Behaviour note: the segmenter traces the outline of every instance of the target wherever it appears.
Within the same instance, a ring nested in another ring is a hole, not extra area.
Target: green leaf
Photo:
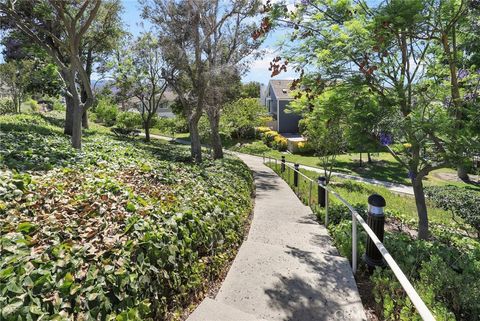
[[[21,294],[25,292],[24,291],[22,287],[17,284],[12,280],[7,285],[7,290],[9,290],[9,291],[17,294]]]
[[[10,276],[14,274],[14,269],[13,267],[9,267],[2,270],[0,270],[0,280],[4,280],[9,278]]]
[[[23,306],[23,300],[19,300],[12,303],[11,303],[2,308],[2,316],[6,318],[15,313]]]
[[[133,213],[134,211],[135,213],[136,208],[135,204],[131,203],[133,202],[128,202],[125,209],[129,212]]]
[[[43,314],[43,312],[40,306],[34,305],[30,305],[29,309],[30,313],[34,314],[39,315]]]
[[[30,234],[34,229],[35,231],[36,225],[30,222],[22,222],[24,223],[20,223],[17,227],[17,232],[21,232],[25,234]]]
[[[87,299],[90,301],[94,301],[99,295],[99,293],[90,293],[89,295],[88,293]]]

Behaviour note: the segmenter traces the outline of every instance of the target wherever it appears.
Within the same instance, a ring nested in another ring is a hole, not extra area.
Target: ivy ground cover
[[[82,153],[70,149],[68,137],[62,134],[60,115],[10,115],[0,117],[0,303],[2,320],[156,320],[179,318],[182,311],[203,292],[209,280],[215,279],[234,254],[243,237],[244,226],[251,211],[252,174],[239,159],[229,158],[222,161],[205,161],[201,166],[188,162],[188,151],[180,146],[155,142],[147,144],[140,141],[118,140],[99,128],[87,130]]]

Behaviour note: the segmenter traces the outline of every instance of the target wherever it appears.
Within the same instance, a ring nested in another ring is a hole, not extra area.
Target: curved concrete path
[[[189,317],[187,321],[243,321],[266,320],[293,320],[297,321],[318,320],[367,320],[348,261],[338,255],[325,228],[317,223],[309,207],[303,205],[286,183],[269,168],[263,165],[261,158],[247,155],[238,155],[250,167],[255,176],[256,196],[253,221],[247,239],[242,245],[216,297],[205,299]]]
[[[403,194],[410,195],[414,195],[413,188],[409,186],[398,183],[384,181],[371,178],[366,178],[354,175],[347,174],[338,172],[332,172],[332,176],[337,176],[341,178],[353,180],[369,184],[375,185],[382,186],[388,189],[393,192]],[[175,139],[170,137],[158,135],[151,134],[151,137],[172,142],[176,142],[182,144],[188,145],[191,143],[185,140],[179,139]],[[320,174],[324,174],[324,172],[321,168],[304,165],[302,163],[301,168],[316,172]],[[249,155],[242,153],[225,150],[225,152],[233,154],[241,157],[241,155]],[[262,160],[262,156],[250,155],[253,157],[258,157]],[[293,166],[295,163],[287,162],[289,164]]]

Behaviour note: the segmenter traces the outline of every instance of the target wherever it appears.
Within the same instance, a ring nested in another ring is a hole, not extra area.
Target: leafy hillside
[[[99,128],[87,131],[83,151],[79,153],[69,147],[68,138],[62,134],[60,116],[28,115],[0,116],[0,301],[2,320],[72,319],[81,320],[119,320],[172,319],[202,291],[206,282],[217,276],[221,269],[232,256],[243,235],[243,227],[251,210],[252,177],[247,167],[237,159],[229,158],[223,161],[206,161],[200,166],[188,162],[188,150],[178,146],[156,142],[148,144],[138,141],[117,140]]]

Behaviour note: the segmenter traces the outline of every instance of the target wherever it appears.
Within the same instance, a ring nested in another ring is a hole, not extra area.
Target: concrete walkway
[[[366,320],[365,314],[348,260],[339,256],[325,228],[317,223],[309,207],[303,205],[286,183],[269,168],[262,164],[262,158],[242,154],[238,156],[251,168],[255,176],[256,196],[253,221],[246,241],[242,245],[216,297],[205,299],[189,317],[187,321],[242,321],[265,320],[293,320],[297,321],[318,320]]]

